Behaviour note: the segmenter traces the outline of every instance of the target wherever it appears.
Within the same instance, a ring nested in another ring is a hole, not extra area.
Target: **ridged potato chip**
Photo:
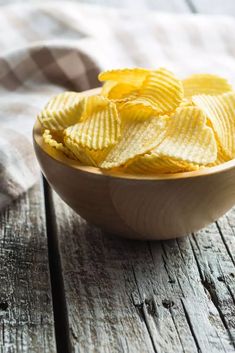
[[[102,72],[99,74],[98,78],[101,82],[104,81],[109,81],[109,80],[121,83],[124,83],[136,86],[141,86],[144,81],[146,77],[150,72],[150,70],[142,68],[135,68],[127,69],[129,68],[125,69],[122,69],[110,70]]]
[[[137,91],[138,87],[130,84],[124,83],[117,83],[116,85],[111,88],[107,95],[108,98],[115,101],[127,101],[135,98],[137,94]]]
[[[135,118],[126,119],[123,123],[123,132],[120,140],[111,150],[108,154],[104,161],[101,163],[100,167],[104,169],[108,169],[118,167],[123,165],[134,158],[149,151],[156,146],[164,139],[165,135],[165,128],[168,117],[150,117],[147,119],[133,119]]]
[[[107,98],[108,98],[109,93],[112,88],[117,85],[117,82],[113,81],[110,80],[110,81],[105,82],[102,87],[101,90],[101,96],[103,96]]]
[[[52,98],[38,117],[44,129],[43,138],[44,142],[73,159],[79,160],[82,165],[93,166],[99,168],[108,173],[132,173],[141,175],[186,172],[219,165],[235,157],[235,93],[226,79],[215,75],[207,74],[194,74],[182,81],[169,71],[163,68],[152,70],[140,68],[107,70],[99,75],[99,80],[104,83],[100,94],[92,96],[75,92],[65,92]]]
[[[224,154],[221,150],[219,146],[216,147],[218,148],[217,159],[214,161],[216,162],[210,163],[206,166],[210,167],[219,165],[226,162],[230,160],[230,158],[229,157],[224,155]]]
[[[235,158],[235,112],[235,92],[229,92],[221,95],[215,96],[202,95],[194,96],[193,99],[194,104],[200,108],[206,115],[209,120],[212,127],[214,131],[219,144],[219,148],[221,148],[223,154],[230,159]]]
[[[40,122],[44,128],[57,131],[61,131],[69,126],[74,124],[79,121],[80,115],[81,117],[80,103],[83,97],[81,93],[75,92],[69,92],[69,91],[57,95],[57,96],[52,97],[43,110],[38,116]]]
[[[150,153],[139,157],[130,164],[125,169],[124,167],[124,172],[136,174],[151,174],[172,173],[183,172],[197,170],[199,169],[199,166],[195,164],[189,163],[180,162],[179,160],[162,156],[155,153]]]
[[[126,120],[145,120],[151,117],[151,116],[155,116],[154,112],[152,111],[151,107],[147,106],[142,106],[141,109],[137,106],[135,105],[126,105],[125,102],[123,102],[118,105],[118,107],[121,119],[123,123],[123,125]]]
[[[178,79],[169,71],[162,68],[156,71],[151,71],[144,81],[142,86],[138,92],[138,97],[132,100],[125,103],[123,108],[134,105],[139,109],[142,109],[143,107],[147,107],[151,108],[154,114],[161,114],[161,115],[170,113],[176,109],[183,100],[183,87],[182,82]]]
[[[84,111],[81,118],[80,122],[70,127],[65,130],[65,135],[74,141],[74,142],[83,147],[96,150],[100,150],[108,147],[115,144],[118,140],[120,136],[120,131],[121,123],[117,109],[115,104],[107,99],[103,97],[99,96],[92,96],[86,98],[84,105]]]
[[[84,120],[95,112],[100,111],[103,109],[104,109],[110,104],[111,104],[110,100],[100,95],[94,95],[92,96],[88,96],[82,99],[80,103],[81,111],[81,120]]]
[[[84,149],[76,143],[70,138],[69,137],[65,137],[64,140],[64,142],[66,146],[76,157],[79,161],[88,166],[97,166],[95,162],[88,152],[86,154]]]
[[[99,167],[100,163],[104,160],[108,153],[110,149],[111,148],[107,148],[102,150],[91,150],[87,148],[82,147],[75,142],[70,138],[69,137],[65,137],[64,142],[69,151],[71,151],[81,163],[82,163],[89,166]]]
[[[45,143],[59,151],[63,152],[64,154],[73,159],[76,159],[72,152],[65,146],[63,142],[63,138],[62,134],[56,134],[47,129],[45,129],[42,136]]]
[[[191,97],[195,95],[207,94],[210,95],[217,95],[230,91],[232,91],[232,87],[228,82],[227,80],[219,76],[214,75],[210,74],[195,74],[186,78],[183,82],[184,91],[185,97]]]
[[[180,161],[202,165],[213,163],[217,157],[217,147],[215,137],[212,129],[206,125],[206,116],[198,107],[181,107],[176,110],[175,116],[168,120],[166,135],[166,138],[152,151],[163,157],[178,159]]]

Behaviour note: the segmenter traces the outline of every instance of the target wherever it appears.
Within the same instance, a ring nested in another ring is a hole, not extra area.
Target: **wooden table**
[[[104,233],[90,225],[71,211],[50,189],[45,181],[37,185],[1,215],[0,232],[0,353],[62,353],[75,352],[90,353],[94,352],[105,353],[194,353],[235,352],[235,209],[206,229],[182,239],[160,242],[141,242],[120,239]],[[140,6],[175,12],[191,12],[235,14],[235,0],[145,0],[135,2]],[[117,5],[129,7],[131,3],[117,0]],[[103,0],[102,3],[115,4],[115,0]]]

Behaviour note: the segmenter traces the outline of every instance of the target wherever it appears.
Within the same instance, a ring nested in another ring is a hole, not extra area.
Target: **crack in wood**
[[[141,301],[136,301],[136,298],[133,299],[133,304],[137,310],[137,311],[145,325],[151,340],[154,351],[154,352],[158,352],[158,350],[155,344],[154,339],[152,335],[152,331],[150,326],[149,323],[149,316],[151,316],[157,318],[157,309],[156,304],[153,298],[149,299],[145,299],[140,302]]]
[[[145,298],[142,298],[140,290],[134,269],[132,265],[132,268],[134,279],[140,300],[138,304],[136,304],[136,299],[133,303],[134,305],[137,309],[139,314],[140,314],[143,321],[145,325],[149,335],[151,341],[152,347],[155,353],[158,353],[158,351],[154,341],[148,319],[148,312],[150,315],[151,310],[150,309],[150,300]]]
[[[193,326],[191,322],[190,315],[188,313],[184,304],[184,301],[185,300],[181,299],[182,307],[184,311],[185,317],[186,319],[190,330],[196,346],[198,351],[198,353],[201,353],[202,351],[199,345],[199,343],[197,339],[196,334],[194,331]]]
[[[221,309],[220,302],[220,301],[218,297],[216,289],[215,284],[212,279],[212,278],[208,272],[208,276],[207,277],[207,273],[203,273],[194,249],[191,243],[192,242],[190,242],[194,256],[198,269],[199,275],[200,273],[201,282],[206,291],[208,292],[210,296],[210,300],[211,300],[219,315],[222,323],[227,331],[231,341],[235,349],[235,343],[234,339],[233,334],[228,326],[223,313]],[[194,239],[196,238],[194,234]],[[229,289],[227,285],[228,291]],[[234,299],[232,295],[233,301]],[[231,290],[230,293],[231,295]]]
[[[204,278],[204,275],[200,266],[198,258],[196,255],[196,253],[194,247],[192,246],[192,242],[190,238],[190,246],[192,250],[193,255],[195,260],[195,262],[197,266],[198,271],[202,282],[203,282]],[[196,245],[200,252],[201,251],[198,243],[197,243],[195,234],[192,234],[192,237],[196,244]]]
[[[148,317],[148,310],[146,306],[146,302],[143,302],[142,305],[142,309],[141,307],[143,317],[144,319],[145,324],[149,334],[152,344],[154,351],[154,352],[158,353],[158,350],[155,344],[155,342],[149,322]]]
[[[183,353],[187,353],[184,347],[184,346],[180,333],[175,320],[172,309],[170,308],[169,310],[171,315],[172,321],[173,323],[178,336],[181,346],[183,350]]]
[[[228,245],[224,237],[224,235],[218,222],[217,220],[215,223],[217,227],[219,233],[226,249],[230,257],[232,262],[234,265],[235,267],[235,263],[233,255],[230,250]]]
[[[43,176],[44,199],[45,203],[46,227],[48,243],[48,253],[50,273],[52,292],[52,297],[54,316],[55,333],[56,337],[57,353],[71,353],[71,347],[69,337],[69,328],[67,311],[67,307],[65,297],[63,280],[60,256],[59,252],[58,243],[55,220],[56,215],[53,207],[51,191],[50,187],[47,182]]]

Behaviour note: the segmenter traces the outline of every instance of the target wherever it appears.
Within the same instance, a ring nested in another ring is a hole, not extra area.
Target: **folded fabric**
[[[0,210],[29,188],[37,181],[39,173],[31,142],[31,134],[33,123],[37,114],[45,104],[50,96],[64,90],[81,91],[98,86],[97,75],[100,70],[128,66],[140,66],[152,68],[164,66],[172,70],[182,77],[193,72],[205,72],[219,74],[226,77],[233,83],[235,68],[235,21],[229,17],[213,17],[197,15],[177,15],[152,12],[135,12],[78,4],[71,2],[49,2],[45,5],[27,5],[18,4],[1,7],[0,18],[0,38],[1,46],[0,67]]]

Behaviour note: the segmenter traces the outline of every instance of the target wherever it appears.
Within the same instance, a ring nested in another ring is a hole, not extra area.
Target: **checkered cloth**
[[[33,151],[31,140],[32,126],[37,113],[41,110],[50,96],[64,90],[73,90],[82,91],[99,85],[96,78],[99,70],[125,66],[142,66],[152,68],[165,66],[173,70],[182,77],[193,72],[212,72],[228,77],[233,83],[235,76],[235,21],[228,17],[210,17],[204,16],[163,14],[144,11],[133,13],[122,10],[110,9],[67,2],[49,2],[45,5],[28,5],[18,4],[2,7],[0,13],[0,40],[1,46],[0,71],[0,209],[35,183],[39,174]]]

